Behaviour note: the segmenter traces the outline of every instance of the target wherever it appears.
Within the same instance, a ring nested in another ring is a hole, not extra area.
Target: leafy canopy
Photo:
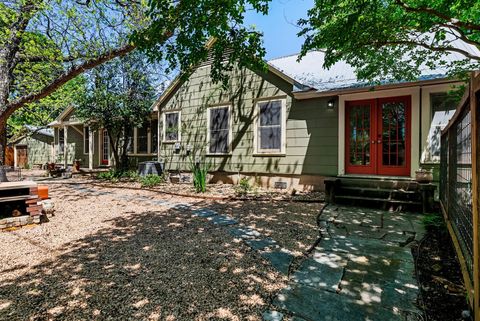
[[[403,80],[417,79],[419,75],[419,68],[433,68],[443,67],[449,70],[451,75],[457,75],[480,67],[480,1],[462,0],[315,0],[315,6],[308,13],[308,18],[298,21],[303,28],[299,35],[307,37],[302,49],[302,56],[309,50],[320,49],[325,51],[325,67],[329,67],[343,59],[355,68],[360,79],[377,80],[384,78]],[[457,62],[445,59],[446,55],[457,54]]]
[[[142,31],[137,31],[132,38],[151,58],[158,61],[165,60],[169,63],[169,71],[179,69],[187,74],[192,67],[209,58],[212,59],[212,68],[211,75],[214,80],[226,82],[228,71],[232,70],[235,64],[244,67],[261,69],[265,67],[262,60],[265,54],[262,42],[262,34],[250,27],[245,25],[244,20],[247,10],[254,10],[267,15],[269,0],[184,0],[180,1],[170,0],[151,0],[149,13],[150,23],[149,27]]]
[[[155,93],[150,65],[140,52],[134,52],[124,57],[115,59],[94,69],[88,74],[86,90],[79,101],[76,110],[76,114],[94,129],[105,128],[108,132],[111,149],[117,164],[117,168],[121,170],[128,169],[127,147],[128,143],[124,134],[129,132],[135,127],[141,127],[152,111],[152,105],[155,97]]]

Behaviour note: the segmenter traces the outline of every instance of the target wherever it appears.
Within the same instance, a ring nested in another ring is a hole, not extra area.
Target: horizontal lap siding
[[[185,149],[188,144],[193,146],[195,156],[205,160],[210,166],[210,171],[217,171],[280,174],[306,174],[337,175],[338,126],[337,110],[327,110],[326,106],[328,99],[314,99],[306,101],[295,100],[287,94],[291,92],[293,86],[271,74],[261,76],[253,72],[235,70],[229,81],[228,90],[222,90],[221,85],[211,83],[209,75],[209,67],[197,69],[161,108],[161,110],[181,109],[181,140],[182,149],[179,154],[174,154],[174,144],[162,144],[162,157],[165,161],[167,170],[189,170],[192,155],[186,155]],[[253,144],[254,138],[254,108],[258,99],[277,96],[286,97],[287,115],[286,142],[286,156],[253,156],[254,148]],[[206,156],[207,118],[207,107],[224,103],[232,104],[232,124],[233,150],[230,156]]]

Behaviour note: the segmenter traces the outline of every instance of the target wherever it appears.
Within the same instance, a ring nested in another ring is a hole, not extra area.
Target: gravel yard
[[[230,235],[226,227],[209,224],[206,219],[192,216],[190,210],[174,205],[188,203],[194,208],[209,208],[230,216],[272,238],[296,255],[300,255],[312,245],[318,236],[316,217],[321,207],[319,203],[294,203],[275,201],[223,202],[172,196],[150,191],[93,187],[89,184],[68,185],[70,181],[82,183],[78,179],[50,185],[50,193],[56,204],[56,215],[46,224],[0,233],[0,320],[213,320],[261,320],[261,314],[270,307],[273,298],[286,284],[286,278],[270,267],[264,259],[239,240]],[[101,194],[82,191],[78,187],[92,188]],[[165,201],[160,205],[151,202]]]

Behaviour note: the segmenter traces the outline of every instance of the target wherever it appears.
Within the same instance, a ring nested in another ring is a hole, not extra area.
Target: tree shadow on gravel
[[[242,223],[275,240],[282,246],[293,252],[297,256],[308,250],[315,242],[319,236],[319,229],[317,223],[317,218],[324,204],[320,203],[308,203],[276,201],[253,201],[217,202],[204,205],[223,215],[228,215],[234,217]]]
[[[189,210],[173,208],[165,211],[137,213],[127,212],[112,222],[113,228],[104,229],[84,238],[64,245],[59,256],[35,266],[20,276],[0,281],[0,320],[210,320],[214,319],[231,320],[259,320],[261,313],[267,309],[274,294],[285,285],[285,280],[266,266],[259,256],[250,252],[249,248],[229,235],[224,227],[219,227],[209,223],[203,218],[192,217]]]

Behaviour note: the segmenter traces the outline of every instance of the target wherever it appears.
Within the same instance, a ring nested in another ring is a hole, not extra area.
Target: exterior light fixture
[[[333,110],[335,106],[335,101],[336,100],[332,99],[328,101],[327,104],[327,109],[329,110]]]

